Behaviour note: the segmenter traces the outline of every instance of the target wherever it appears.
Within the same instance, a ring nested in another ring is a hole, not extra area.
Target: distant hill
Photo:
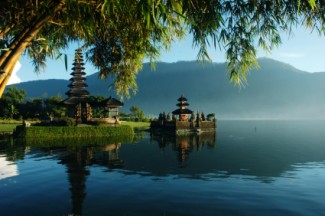
[[[233,83],[229,82],[225,64],[209,63],[203,65],[195,62],[157,63],[155,71],[151,71],[150,65],[146,63],[137,78],[139,90],[137,94],[130,99],[125,101],[124,111],[128,111],[129,107],[133,105],[137,105],[145,111],[145,113],[156,115],[163,111],[167,113],[176,109],[177,98],[182,94],[189,99],[189,108],[195,111],[202,111],[207,114],[214,111],[219,119],[245,119],[249,118],[258,119],[303,119],[307,118],[316,119],[325,119],[325,73],[310,73],[299,70],[287,64],[266,58],[259,59],[260,68],[251,72],[248,76],[248,83],[244,88],[234,87]],[[17,88],[25,89],[29,98],[44,97],[55,95],[60,95],[65,97],[65,93],[68,89],[69,80],[41,80],[14,84]],[[113,91],[109,91],[109,81],[98,80],[98,74],[94,74],[87,77],[87,82],[89,86],[87,89],[93,95],[101,95],[107,97],[110,95],[115,95]]]

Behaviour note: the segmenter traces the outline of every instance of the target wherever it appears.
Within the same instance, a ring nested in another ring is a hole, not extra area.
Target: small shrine
[[[105,100],[103,105],[105,106],[106,112],[106,117],[109,118],[113,118],[118,119],[119,117],[119,108],[125,105],[124,104],[124,103],[110,96],[109,98]]]
[[[196,118],[193,111],[187,108],[189,105],[186,98],[182,95],[178,100],[178,104],[177,102],[176,106],[180,107],[172,112],[173,116],[171,119],[169,112],[166,116],[165,112],[159,114],[159,118],[156,120],[151,122],[150,126],[151,132],[176,132],[176,134],[197,133],[206,132],[210,132],[215,133],[216,127],[216,121],[214,113],[207,114],[207,119],[202,111],[202,113],[197,112]]]

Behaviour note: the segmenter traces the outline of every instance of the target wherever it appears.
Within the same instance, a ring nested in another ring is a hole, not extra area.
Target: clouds
[[[15,66],[12,74],[8,82],[8,85],[18,83],[22,82],[21,81],[21,80],[17,75],[17,73],[21,67],[21,65],[19,61],[18,61]]]

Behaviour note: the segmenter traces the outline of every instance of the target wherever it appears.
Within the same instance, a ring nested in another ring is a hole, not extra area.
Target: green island
[[[110,137],[131,137],[134,135],[134,131],[150,129],[150,122],[122,121],[120,125],[116,126],[106,126],[102,125],[96,126],[83,125],[73,126],[35,126],[27,127],[23,126],[21,122],[17,120],[0,120],[0,136],[10,135],[14,135],[19,138],[30,138],[34,137],[41,138],[82,138],[101,137],[105,138]]]

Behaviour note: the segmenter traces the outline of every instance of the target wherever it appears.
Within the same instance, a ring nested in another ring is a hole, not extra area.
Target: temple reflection
[[[123,160],[119,159],[119,149],[122,143],[115,143],[111,144],[108,144],[104,146],[72,147],[66,147],[66,154],[61,155],[59,158],[60,162],[58,163],[63,164],[67,167],[68,179],[70,183],[71,198],[72,204],[72,215],[82,215],[82,208],[84,200],[86,196],[86,182],[87,178],[90,174],[88,167],[97,164],[102,166],[106,166],[110,168],[115,168],[123,166]]]
[[[199,151],[203,149],[206,145],[207,148],[214,148],[216,145],[216,133],[203,133],[201,134],[194,134],[182,135],[160,134],[151,134],[151,142],[156,141],[161,149],[163,149],[170,145],[171,145],[173,150],[177,152],[177,158],[180,165],[184,165],[185,162],[188,158],[191,152],[195,151]]]
[[[100,165],[109,167],[110,168],[120,168],[124,166],[124,160],[120,159],[119,156],[119,152],[121,145],[121,143],[115,143],[117,144],[112,144],[104,146],[105,147],[100,148],[101,153],[99,154],[94,154],[93,162]]]

